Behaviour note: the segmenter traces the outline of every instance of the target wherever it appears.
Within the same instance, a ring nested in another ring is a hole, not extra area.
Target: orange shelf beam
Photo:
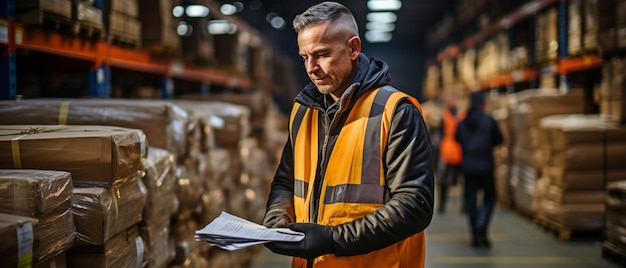
[[[525,69],[527,70],[515,71],[509,72],[497,75],[480,83],[480,89],[487,89],[505,86],[521,82],[525,82],[536,79],[537,75],[537,71],[530,69]]]
[[[16,43],[17,48],[27,49],[56,55],[94,62],[94,66],[99,66],[100,63],[105,63],[111,66],[153,74],[160,74],[167,77],[174,77],[192,81],[205,82],[221,85],[241,87],[245,89],[250,88],[252,84],[249,79],[239,79],[218,70],[192,66],[187,66],[176,68],[172,60],[167,59],[158,59],[151,56],[148,52],[140,50],[115,46],[99,40],[89,40],[74,36],[64,35],[60,33],[47,31],[34,27],[26,27],[18,25],[14,27],[21,27],[23,32],[21,41]]]
[[[559,60],[558,69],[558,73],[562,75],[569,73],[586,70],[599,67],[602,65],[602,59],[598,56],[585,56],[577,58],[563,58]]]

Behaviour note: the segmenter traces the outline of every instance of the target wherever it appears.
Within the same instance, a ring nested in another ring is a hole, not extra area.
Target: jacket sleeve
[[[434,188],[434,164],[431,144],[426,125],[418,109],[412,104],[403,102],[397,107],[392,118],[387,147],[383,157],[387,185],[390,195],[390,200],[383,206],[372,213],[362,218],[332,227],[335,255],[340,256],[347,256],[363,254],[389,246],[423,230],[430,224],[433,213],[434,202],[433,198]]]
[[[289,138],[284,147],[279,165],[278,165],[272,182],[267,204],[266,213],[264,219],[264,223],[273,221],[275,218],[280,217],[287,219],[287,222],[294,222],[295,218],[294,203],[293,198],[294,192],[293,169],[293,159],[291,145]]]

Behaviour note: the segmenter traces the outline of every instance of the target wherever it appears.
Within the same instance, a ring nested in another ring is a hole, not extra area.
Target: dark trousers
[[[456,185],[458,178],[460,174],[460,165],[445,164],[443,171],[440,177],[440,182],[438,186],[439,190],[439,211],[441,212],[445,211],[445,206],[447,202],[449,185],[450,186]]]
[[[496,200],[495,181],[493,173],[464,173],[464,194],[465,204],[469,218],[469,226],[472,233],[472,236],[475,240],[481,232],[485,234],[491,219],[495,205]],[[479,203],[478,196],[480,191],[482,191],[482,202]]]

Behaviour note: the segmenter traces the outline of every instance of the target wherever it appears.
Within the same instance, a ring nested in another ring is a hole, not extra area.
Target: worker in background
[[[463,119],[464,114],[458,111],[456,96],[449,96],[446,100],[446,106],[442,114],[442,121],[440,125],[440,133],[441,137],[439,145],[439,152],[440,164],[442,165],[441,172],[438,177],[439,198],[438,211],[441,213],[445,212],[449,188],[449,187],[457,184],[460,173],[460,166],[462,158],[461,145],[455,140],[455,135],[459,122]]]
[[[484,112],[485,104],[485,94],[481,92],[470,93],[470,106],[466,117],[457,127],[456,140],[461,144],[463,159],[461,166],[464,176],[464,202],[467,209],[471,234],[471,246],[490,248],[491,244],[487,235],[488,229],[496,202],[496,197],[494,173],[494,163],[493,148],[503,142],[503,136],[495,120]],[[483,201],[478,203],[478,195],[481,190]]]
[[[428,132],[417,101],[412,97],[392,87],[387,63],[362,54],[358,28],[352,13],[344,6],[335,2],[323,2],[308,9],[294,19],[293,26],[297,34],[297,44],[307,73],[312,83],[306,85],[296,97],[289,119],[289,135],[272,183],[263,225],[270,228],[285,227],[306,234],[301,242],[274,242],[264,244],[274,253],[293,256],[292,267],[424,267],[425,255],[424,231],[431,221],[434,208],[434,167]]]

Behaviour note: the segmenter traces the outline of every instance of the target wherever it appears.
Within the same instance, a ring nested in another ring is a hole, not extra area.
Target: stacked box
[[[612,57],[607,63],[602,66],[602,79],[597,96],[597,102],[599,103],[600,113],[615,118],[621,122],[626,124],[626,83],[624,83],[624,59],[619,57]]]
[[[472,48],[466,50],[459,55],[457,67],[458,67],[459,76],[461,80],[465,87],[471,88],[477,83],[475,61],[476,63],[476,49]]]
[[[15,1],[15,15],[16,21],[26,24],[43,24],[43,17],[51,18],[56,21],[69,23],[72,17],[72,4],[71,0],[21,0],[19,1]]]
[[[623,50],[626,46],[626,1],[620,0],[617,4],[617,27],[616,25],[617,33],[617,49],[619,50]]]
[[[70,210],[71,204],[70,198],[72,193],[72,177],[69,172],[46,170],[34,170],[22,169],[18,170],[2,169],[0,173],[0,213],[22,216],[36,219],[38,223],[34,230],[38,235],[38,244],[34,249],[33,264],[38,264],[64,252],[73,246],[76,234],[72,215]]]
[[[139,174],[117,181],[110,187],[88,187],[74,188],[72,200],[72,211],[77,232],[77,245],[103,245],[114,236],[135,225],[141,221],[142,213],[144,209],[146,196],[146,189]]]
[[[626,180],[622,179],[623,180],[608,183],[606,190],[606,198],[605,202],[606,206],[605,219],[605,230],[604,228],[605,239],[603,243],[603,249],[607,249],[622,256],[626,254],[626,230]]]
[[[147,265],[146,267],[166,267],[175,257],[175,248],[173,239],[171,239],[171,226],[169,218],[166,220],[161,222],[146,224],[140,224],[139,229],[140,235],[145,245],[145,251],[144,258]]]
[[[207,26],[210,20],[210,16],[206,16],[204,17],[190,17],[185,19],[185,22],[191,26],[192,32],[181,39],[181,43],[183,55],[183,60],[194,65],[205,66],[212,66],[216,65],[216,61],[215,50],[213,40],[214,37],[208,32],[208,28]],[[208,0],[192,0],[187,2],[188,5],[199,5],[208,6]]]
[[[510,111],[512,129],[511,133],[515,133],[514,142],[512,149],[511,183],[513,190],[513,200],[519,212],[532,215],[536,212],[537,204],[535,190],[537,181],[540,177],[543,160],[539,146],[540,142],[540,120],[547,115],[583,113],[583,95],[582,90],[574,89],[566,94],[561,94],[557,89],[529,89],[512,95],[513,102],[511,102]]]
[[[616,47],[616,41],[617,31],[616,27],[617,19],[616,0],[585,0],[583,9],[584,15],[584,21],[583,44],[585,50],[590,51],[603,51],[603,53],[614,51]]]
[[[544,117],[541,121],[541,131],[544,139],[541,146],[544,162],[543,182],[542,188],[539,192],[539,206],[537,210],[537,217],[541,217],[557,223],[565,229],[574,230],[597,230],[602,228],[603,224],[605,193],[606,182],[621,177],[612,174],[619,174],[626,175],[626,170],[621,161],[626,155],[626,128],[620,128],[615,121],[608,121],[597,115],[570,114],[572,115],[557,115]],[[583,181],[570,179],[585,176]]]
[[[107,33],[109,37],[109,40],[119,40],[124,42],[128,42],[137,46],[141,45],[142,24],[139,20],[139,8],[137,0],[105,0],[104,16],[107,28]]]
[[[51,124],[84,125],[105,125],[139,129],[145,133],[149,145],[160,148],[164,148],[178,156],[184,156],[186,147],[185,132],[188,116],[185,111],[169,102],[163,101],[134,100],[60,99],[45,100],[0,101],[0,114],[5,115],[0,118],[0,124]]]
[[[73,0],[73,17],[76,22],[94,27],[100,29],[104,27],[103,17],[102,10],[94,6],[95,1],[83,0]]]
[[[431,64],[426,67],[426,74],[424,79],[423,92],[424,97],[428,99],[433,99],[437,97],[438,93],[441,88],[440,81],[440,72],[439,67],[435,64]]]
[[[494,156],[496,187],[497,196],[499,203],[507,207],[511,207],[513,205],[511,181],[510,180],[510,169],[512,157],[511,153],[514,142],[514,137],[511,130],[511,120],[509,112],[509,97],[505,95],[501,96],[490,96],[490,101],[488,106],[491,111],[491,115],[497,123],[503,135],[504,140],[503,144],[495,148],[494,149]]]
[[[29,169],[43,169],[67,171],[72,173],[73,183],[77,185],[108,185],[119,179],[134,175],[142,168],[141,160],[146,154],[146,143],[140,130],[117,127],[101,126],[23,125],[0,125],[0,168]]]
[[[582,8],[583,0],[571,0],[568,4],[568,55],[577,55],[582,53],[583,43],[583,25]]]
[[[181,40],[176,31],[180,20],[172,15],[173,8],[181,1],[163,0],[138,0],[140,13],[139,19],[141,22],[141,42],[143,48],[156,54],[181,55]]]
[[[143,260],[145,246],[143,241],[139,235],[138,228],[135,226],[116,235],[110,239],[103,245],[96,245],[75,247],[67,252],[67,259],[68,267],[90,267],[97,268],[120,267],[133,267],[137,268],[144,267],[144,258]]]
[[[2,237],[3,241],[0,245],[0,259],[2,259],[3,265],[7,267],[21,267],[23,266],[30,267],[37,262],[33,262],[33,255],[39,243],[39,236],[37,225],[37,219],[7,214],[0,213],[0,237]]]
[[[248,61],[250,49],[249,43],[253,37],[251,33],[246,31],[238,31],[233,34],[227,34],[217,35],[213,36],[216,62],[220,68],[228,71],[235,76],[243,76],[247,75],[248,67]]]
[[[538,15],[537,20],[537,26],[536,31],[537,35],[536,46],[536,60],[539,62],[553,61],[558,59],[558,49],[559,45],[558,40],[558,7],[550,8]]]

